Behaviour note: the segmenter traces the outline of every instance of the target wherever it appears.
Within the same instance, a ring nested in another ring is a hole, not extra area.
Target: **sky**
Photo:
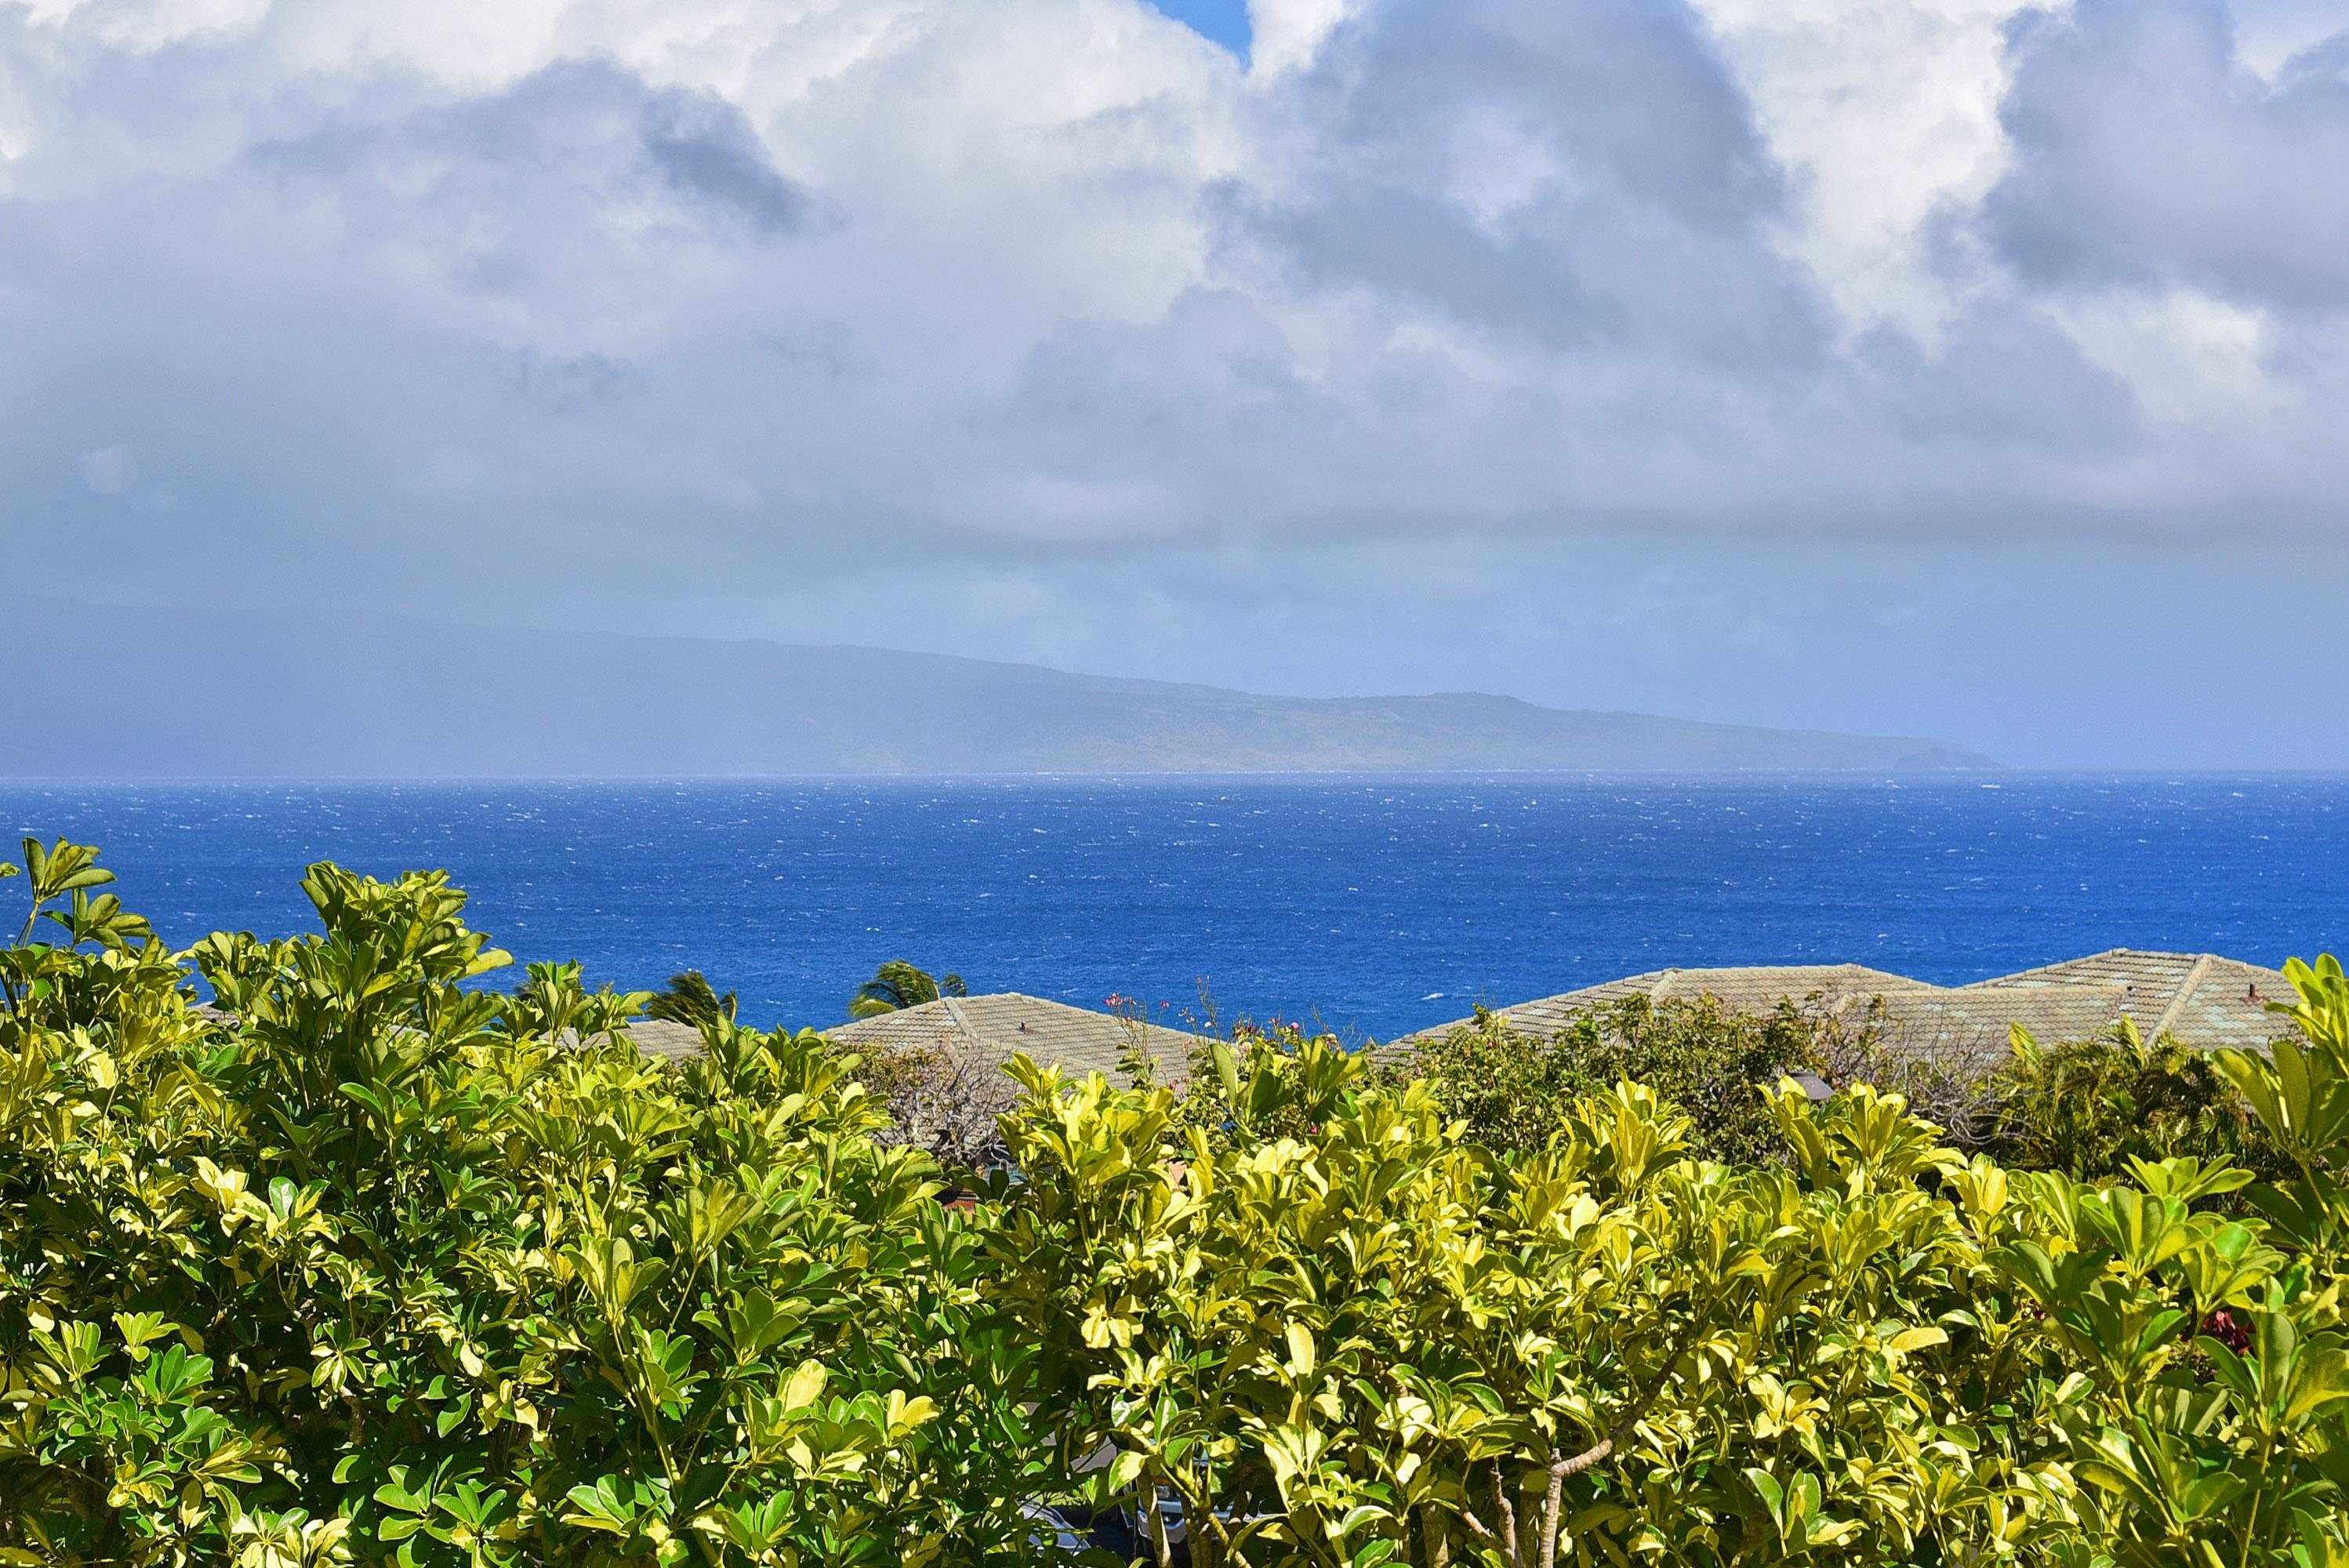
[[[2349,15],[2333,0],[0,0],[0,542],[20,591],[113,605],[202,601],[226,619],[349,602],[448,620],[875,644],[1291,693],[1495,690],[1548,704],[1946,738],[2022,765],[2349,768]]]
[[[1223,46],[1243,57],[1247,55],[1251,39],[1247,0],[1158,0],[1157,8],[1167,15],[1184,23],[1206,37]]]

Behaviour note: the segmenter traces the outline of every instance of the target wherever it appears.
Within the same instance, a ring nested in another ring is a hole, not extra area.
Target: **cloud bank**
[[[252,608],[349,594],[449,617],[870,642],[1309,691],[1499,687],[1537,700],[1852,728],[1929,729],[2023,760],[2349,763],[2349,716],[2295,720],[2291,683],[2349,674],[2338,608],[2349,500],[2349,31],[2327,7],[2189,0],[1894,0],[1864,8],[1821,0],[1256,0],[1246,61],[1137,0],[528,0],[496,7],[369,0],[16,0],[0,5],[0,539],[53,594]]]

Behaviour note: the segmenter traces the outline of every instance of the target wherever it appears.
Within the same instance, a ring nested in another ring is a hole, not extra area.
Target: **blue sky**
[[[1169,15],[1188,25],[1204,36],[1245,57],[1249,40],[1249,26],[1246,0],[1154,0],[1158,8]]]
[[[1942,737],[2022,764],[2349,767],[2349,17],[2326,0],[1258,0],[1243,9],[1127,0],[23,0],[0,6],[0,551],[94,604],[202,601],[229,625],[294,601],[475,621],[864,643],[1297,693],[1490,689],[1554,705]]]

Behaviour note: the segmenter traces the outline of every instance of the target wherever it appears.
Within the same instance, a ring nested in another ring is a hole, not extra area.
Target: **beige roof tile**
[[[2264,1004],[2293,995],[2282,973],[2216,955],[2116,950],[1955,987],[1938,985],[1857,965],[1658,970],[1495,1010],[1512,1026],[1532,1034],[1557,1033],[1584,1013],[1636,994],[1661,1000],[1711,996],[1737,1010],[1764,1011],[1784,1000],[1851,1016],[1880,1002],[1890,1046],[1952,1068],[1987,1067],[2006,1057],[2010,1026],[2019,1024],[2048,1043],[2090,1037],[2128,1016],[2148,1036],[2167,1031],[2196,1047],[2261,1046],[2280,1032]],[[1384,1049],[1402,1049],[1459,1026],[1463,1020],[1406,1037]]]
[[[643,1053],[675,1062],[698,1053],[703,1046],[699,1030],[692,1026],[667,1020],[643,1018],[632,1022],[622,1031]]]
[[[977,1052],[999,1063],[1022,1051],[1041,1063],[1058,1064],[1073,1076],[1096,1071],[1122,1080],[1122,1064],[1129,1043],[1141,1038],[1163,1076],[1178,1081],[1185,1072],[1196,1036],[1042,998],[1010,993],[942,1000],[824,1030],[827,1037],[846,1047]],[[645,1054],[677,1062],[698,1053],[702,1046],[700,1032],[690,1025],[641,1017],[626,1025],[622,1033]],[[224,1019],[231,1016],[201,1003],[196,1011]]]
[[[2147,1036],[2167,1032],[2199,1047],[2259,1047],[2286,1031],[2266,1004],[2293,998],[2293,990],[2282,972],[2217,955],[2116,949],[1973,984],[1964,990],[2011,993],[2065,988],[2085,984],[2112,990],[2116,997],[2114,1017],[2127,1016]]]
[[[1158,1026],[1022,994],[1006,993],[939,1000],[843,1025],[823,1031],[833,1041],[852,1047],[877,1047],[894,1050],[973,1051],[1002,1062],[1022,1052],[1041,1064],[1057,1065],[1074,1076],[1095,1071],[1122,1081],[1122,1063],[1131,1046],[1140,1042],[1165,1078],[1177,1079],[1185,1073],[1195,1037]]]
[[[1865,1007],[1873,997],[1937,989],[1919,981],[1857,965],[1668,969],[1653,971],[1495,1010],[1514,1028],[1533,1033],[1557,1032],[1588,1011],[1639,995],[1652,1000],[1713,998],[1735,1010],[1767,1010],[1785,999],[1838,1009]],[[1441,1035],[1468,1019],[1418,1032],[1412,1040]]]

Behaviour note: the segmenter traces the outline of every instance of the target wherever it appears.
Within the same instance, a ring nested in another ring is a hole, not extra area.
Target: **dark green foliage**
[[[883,963],[873,978],[859,987],[850,1005],[850,1017],[861,1019],[929,1003],[943,996],[961,996],[968,994],[961,976],[949,973],[939,980],[903,959]]]
[[[1866,1034],[1786,1003],[1764,1015],[1728,1010],[1711,997],[1658,1002],[1635,996],[1593,1008],[1559,1033],[1545,1037],[1516,1032],[1496,1016],[1480,1010],[1474,1022],[1432,1039],[1393,1065],[1398,1077],[1425,1080],[1447,1113],[1466,1121],[1471,1139],[1492,1150],[1522,1154],[1536,1151],[1561,1130],[1577,1102],[1627,1080],[1649,1086],[1692,1118],[1694,1151],[1727,1162],[1753,1162],[1784,1156],[1764,1094],[1784,1074],[1836,1072],[1865,1048]]]
[[[645,1005],[646,1016],[698,1026],[720,1020],[730,1023],[736,1019],[737,995],[730,991],[720,996],[699,970],[688,970],[671,975],[667,988],[653,995]]]
[[[2158,1161],[2179,1155],[2242,1167],[2269,1181],[2289,1174],[2291,1163],[2264,1131],[2245,1099],[2221,1074],[2212,1055],[2166,1034],[2149,1042],[2126,1019],[2108,1035],[2046,1047],[2018,1028],[2013,1058],[1991,1081],[1992,1115],[1987,1147],[2004,1164],[2021,1169],[2058,1170],[2075,1177],[2106,1176],[2127,1171],[2132,1160]]]
[[[1987,1077],[1964,1082],[1889,1051],[1874,1013],[1848,1020],[1783,1003],[1767,1014],[1729,1012],[1709,998],[1661,1002],[1635,997],[1596,1007],[1549,1037],[1516,1033],[1489,1013],[1392,1062],[1393,1075],[1427,1079],[1448,1111],[1466,1120],[1473,1137],[1489,1148],[1523,1153],[1537,1150],[1565,1124],[1575,1103],[1623,1079],[1652,1087],[1692,1117],[1696,1150],[1732,1164],[1784,1158],[1763,1094],[1784,1073],[1808,1072],[1837,1086],[1871,1081],[1927,1105],[1964,1147],[1984,1149],[2016,1170],[2058,1170],[2081,1180],[2126,1176],[2133,1161],[2185,1156],[2240,1166],[2267,1180],[2287,1175],[2291,1167],[2210,1054],[2168,1036],[2147,1042],[2127,1020],[2104,1036],[2047,1047],[2017,1029],[2013,1057]]]

